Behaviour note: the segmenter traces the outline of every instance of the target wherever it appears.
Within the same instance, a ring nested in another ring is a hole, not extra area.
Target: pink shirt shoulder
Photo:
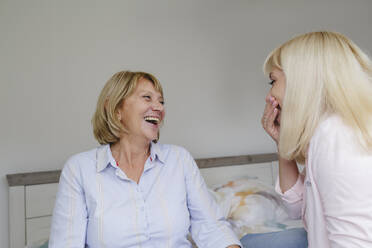
[[[300,175],[295,185],[282,195],[277,182],[276,191],[280,194],[289,211],[293,211],[293,217],[297,217],[301,208],[303,208],[302,214],[308,230],[309,247],[336,247],[340,248],[367,247],[372,247],[372,153],[364,150],[359,143],[353,130],[342,121],[340,117],[333,115],[320,123],[313,136],[310,143],[306,167],[306,177]]]

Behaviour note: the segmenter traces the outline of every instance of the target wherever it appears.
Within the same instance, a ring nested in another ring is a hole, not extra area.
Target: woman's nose
[[[153,110],[158,111],[164,111],[164,105],[161,103],[157,101],[155,103],[154,101],[152,108],[153,106]]]

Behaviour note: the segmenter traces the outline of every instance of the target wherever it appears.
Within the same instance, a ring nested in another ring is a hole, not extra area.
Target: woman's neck
[[[126,167],[128,166],[133,168],[144,164],[150,153],[150,142],[136,138],[126,135],[126,137],[122,137],[119,141],[111,146],[112,155],[118,164]]]

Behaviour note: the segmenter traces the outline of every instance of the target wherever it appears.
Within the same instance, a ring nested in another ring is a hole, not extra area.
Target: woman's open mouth
[[[144,119],[145,121],[153,125],[157,126],[160,122],[160,118],[155,116],[145,116]]]

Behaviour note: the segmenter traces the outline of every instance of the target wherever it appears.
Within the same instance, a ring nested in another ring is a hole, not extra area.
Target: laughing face
[[[154,84],[147,79],[143,78],[138,80],[136,87],[130,96],[127,97],[118,111],[118,117],[122,124],[128,131],[129,136],[145,140],[147,142],[157,139],[160,125],[165,115],[163,95],[154,88]]]

